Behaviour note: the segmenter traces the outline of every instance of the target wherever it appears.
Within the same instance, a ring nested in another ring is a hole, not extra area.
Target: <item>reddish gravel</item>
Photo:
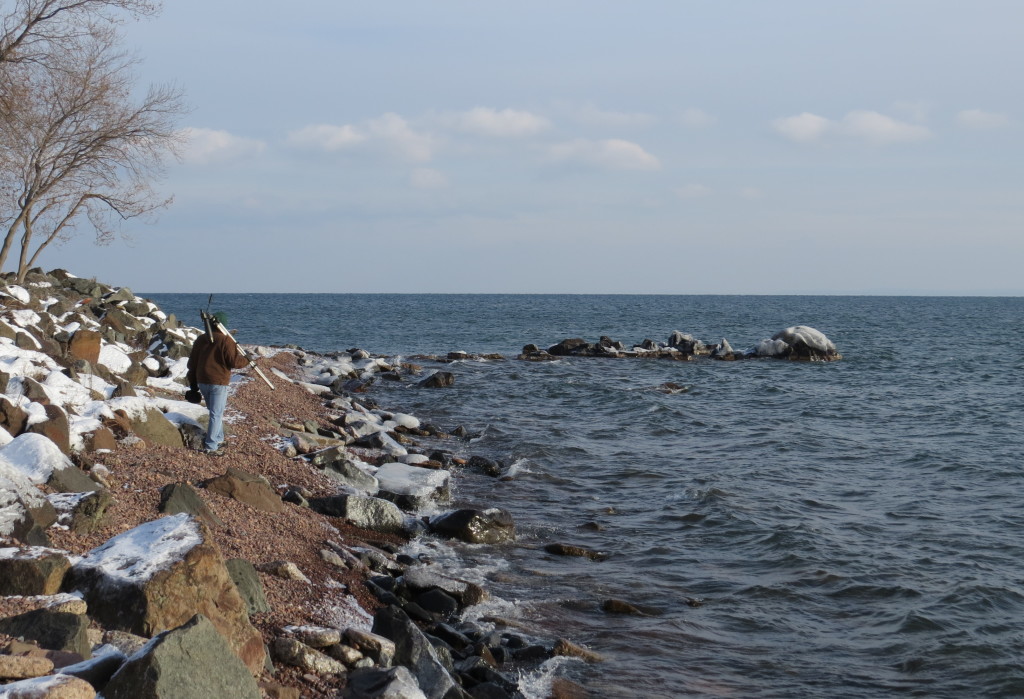
[[[332,482],[303,461],[286,458],[277,447],[279,422],[311,420],[327,426],[323,401],[299,386],[272,377],[277,389],[272,391],[259,379],[240,383],[229,400],[227,453],[217,458],[190,450],[156,445],[120,446],[115,452],[91,455],[95,462],[108,467],[115,504],[110,507],[108,524],[90,536],[79,536],[65,530],[51,529],[52,545],[81,555],[121,532],[158,517],[159,490],[168,483],[187,482],[195,486],[233,467],[264,476],[282,494],[284,485],[305,487],[315,495],[334,493]],[[339,585],[343,585],[371,615],[380,605],[366,589],[360,574],[335,568],[322,561],[319,553],[327,540],[351,545],[402,542],[396,537],[366,531],[289,503],[286,513],[270,514],[197,486],[200,497],[225,524],[212,533],[225,558],[244,558],[256,564],[280,560],[293,561],[313,584],[283,580],[259,573],[272,611],[252,617],[267,642],[272,642],[280,627],[291,624],[340,625],[337,603],[346,595]],[[338,680],[308,680],[292,668],[279,667],[274,681],[301,688],[303,698],[334,697],[342,683]],[[257,362],[267,375],[273,366],[292,376],[297,373],[295,354],[285,351]]]

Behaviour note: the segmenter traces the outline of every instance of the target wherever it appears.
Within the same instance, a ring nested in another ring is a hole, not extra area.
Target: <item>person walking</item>
[[[224,440],[223,415],[227,404],[228,386],[231,379],[231,370],[247,366],[250,362],[240,351],[235,341],[220,328],[226,328],[227,314],[221,311],[212,314],[217,322],[213,324],[213,339],[205,332],[197,338],[193,345],[187,364],[187,376],[191,392],[199,391],[206,403],[210,416],[202,450],[207,454],[219,456],[224,453],[222,447]]]

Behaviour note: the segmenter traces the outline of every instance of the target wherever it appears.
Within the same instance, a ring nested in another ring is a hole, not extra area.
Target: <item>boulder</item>
[[[143,417],[137,417],[127,416],[131,426],[131,430],[149,444],[158,444],[180,448],[184,446],[181,434],[176,426],[168,420],[160,410],[155,408],[147,408]]]
[[[445,574],[441,565],[421,565],[409,567],[405,572],[403,578],[405,585],[414,593],[424,592],[435,589],[441,590],[455,599],[463,608],[480,603],[488,598],[487,592],[480,586],[471,582]]]
[[[387,669],[373,668],[364,668],[353,671],[349,676],[343,697],[345,699],[427,699],[417,683],[416,679],[409,670],[402,666]]]
[[[491,508],[486,510],[462,509],[450,512],[429,519],[429,527],[432,532],[440,536],[457,539],[469,543],[477,544],[481,543],[492,544],[504,543],[515,539],[515,529],[511,514],[506,510],[498,508]]]
[[[378,480],[373,476],[365,472],[348,459],[343,459],[327,463],[324,467],[323,473],[338,482],[356,490],[375,496],[379,490]]]
[[[354,525],[368,530],[390,533],[402,533],[404,529],[404,517],[398,506],[391,502],[379,498],[341,494],[336,496],[309,498],[310,508],[325,515],[346,518]]]
[[[72,336],[68,345],[68,355],[74,359],[79,359],[84,360],[92,364],[98,363],[102,342],[102,337],[100,333],[92,330],[79,329]]]
[[[204,485],[211,492],[235,499],[261,511],[276,513],[287,511],[287,507],[264,477],[257,476],[237,468],[229,468],[225,474],[206,481]]]
[[[94,649],[92,658],[81,662],[65,666],[60,669],[61,674],[77,677],[86,681],[95,688],[101,688],[105,686],[113,675],[124,663],[127,659],[127,655],[112,645],[104,645]]]
[[[372,632],[390,639],[395,643],[396,651],[395,664],[408,668],[428,699],[464,699],[468,696],[448,671],[440,659],[439,654],[424,634],[402,609],[393,606],[379,610],[374,619]]]
[[[396,650],[394,642],[380,635],[352,627],[344,632],[344,640],[347,644],[361,652],[365,656],[372,658],[379,667],[389,667],[393,664]]]
[[[59,591],[65,575],[70,568],[70,562],[62,551],[33,547],[17,549],[0,549],[0,596],[14,596],[53,595]]]
[[[43,657],[15,655],[6,655],[0,655],[0,679],[27,679],[50,674],[54,668],[54,664],[50,659]]]
[[[146,523],[113,538],[75,563],[66,579],[65,589],[80,591],[88,602],[91,617],[106,628],[120,629],[147,636],[179,626],[198,612],[207,617],[224,636],[234,651],[254,674],[260,672],[266,658],[261,634],[249,623],[247,606],[241,597],[207,528],[200,522],[184,514],[176,514]]]
[[[293,638],[277,638],[274,643],[272,650],[273,656],[280,662],[297,667],[305,672],[317,675],[343,674],[347,671],[344,664],[313,648]]]
[[[114,675],[103,691],[104,699],[160,699],[166,697],[207,697],[221,699],[260,699],[261,693],[250,669],[239,660],[213,623],[201,614],[196,614],[184,624],[158,635],[128,660]]]
[[[28,679],[2,686],[2,696],[6,699],[92,699],[98,695],[88,682],[80,678],[64,674],[57,674],[33,679]]]
[[[0,619],[0,633],[35,641],[40,647],[50,650],[65,650],[80,654],[84,658],[90,657],[91,647],[87,637],[89,619],[84,615],[42,609],[38,609],[22,614]]]
[[[572,356],[586,354],[591,350],[591,345],[581,338],[567,338],[548,348],[548,354],[556,356]]]
[[[836,348],[835,344],[822,333],[814,328],[807,326],[792,326],[776,333],[770,340],[764,340],[757,345],[753,351],[757,356],[810,361],[835,361],[842,358]]]
[[[271,610],[255,567],[251,562],[244,559],[236,558],[226,560],[226,566],[230,575],[247,607],[248,615],[268,612]]]
[[[453,385],[455,381],[455,376],[450,372],[438,371],[420,381],[417,385],[421,387],[430,388],[438,388],[449,387]]]
[[[22,433],[27,425],[28,415],[22,408],[15,404],[5,395],[0,395],[0,426],[4,427],[12,436],[16,436]]]
[[[0,536],[10,536],[25,543],[35,545],[48,545],[49,541],[44,530],[57,521],[57,514],[53,506],[39,491],[25,474],[0,460]]]
[[[395,462],[382,464],[375,474],[379,487],[378,495],[397,504],[401,508],[412,511],[418,510],[437,500],[447,499],[449,495],[449,487],[450,473],[443,470],[428,469]]]
[[[223,526],[223,522],[206,504],[192,486],[187,483],[178,482],[164,486],[161,490],[161,498],[158,508],[161,513],[168,514],[174,514],[185,513],[203,521],[209,528],[219,528]]]

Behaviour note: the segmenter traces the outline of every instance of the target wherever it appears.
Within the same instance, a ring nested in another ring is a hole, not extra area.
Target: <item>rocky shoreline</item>
[[[539,640],[498,618],[470,624],[459,613],[486,598],[488,591],[429,562],[402,554],[402,544],[422,534],[494,545],[515,538],[513,518],[501,508],[448,510],[451,478],[463,468],[498,475],[485,458],[459,458],[465,431],[422,424],[415,416],[383,410],[359,393],[374,377],[413,379],[426,389],[450,385],[451,377],[354,350],[320,356],[294,348],[249,348],[278,389],[240,376],[230,398],[227,454],[217,458],[196,451],[206,411],[183,400],[185,357],[199,332],[129,291],[57,271],[32,270],[23,286],[0,286],[0,642],[0,697],[509,697],[521,696],[516,674],[559,654],[596,662],[598,656],[566,639]],[[586,696],[582,687],[556,680],[551,696]]]

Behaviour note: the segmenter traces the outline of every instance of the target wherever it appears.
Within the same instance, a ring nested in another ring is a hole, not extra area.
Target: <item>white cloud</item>
[[[810,143],[820,140],[828,130],[834,127],[834,123],[828,119],[808,112],[804,112],[796,116],[776,119],[772,123],[773,128],[782,135],[792,141],[803,143]]]
[[[1009,117],[1003,113],[986,112],[978,109],[962,110],[955,117],[957,124],[965,128],[976,130],[984,130],[1000,128],[1009,125],[1010,121]]]
[[[705,198],[709,196],[713,193],[712,189],[704,185],[695,183],[682,186],[675,191],[680,198],[689,200],[694,199]]]
[[[650,126],[657,121],[655,116],[640,112],[625,112],[602,109],[592,103],[587,103],[582,105],[569,107],[570,114],[575,120],[589,126],[605,128],[642,128]]]
[[[839,122],[814,114],[805,112],[795,116],[777,119],[772,122],[773,128],[787,139],[801,143],[812,143],[821,141],[829,134],[860,140],[871,145],[886,145],[895,143],[921,141],[931,137],[933,133],[925,126],[901,121],[875,111],[865,110],[857,110],[847,113]]]
[[[194,127],[183,128],[181,133],[187,143],[183,156],[185,162],[197,164],[206,164],[218,162],[225,162],[258,154],[264,150],[266,145],[263,141],[236,136],[226,131]]]
[[[415,162],[426,162],[432,158],[437,146],[437,140],[431,135],[415,131],[403,117],[393,113],[386,113],[377,118],[369,120],[358,126],[350,124],[340,125],[321,124],[308,126],[288,134],[287,143],[298,147],[333,152],[360,148],[379,149],[403,159]]]
[[[636,143],[619,139],[594,140],[576,139],[575,140],[550,146],[548,150],[550,157],[556,161],[581,163],[616,170],[655,170],[660,168],[659,160]]]
[[[884,145],[892,143],[920,141],[931,137],[931,131],[925,126],[900,121],[874,111],[859,110],[848,113],[841,122],[841,129],[844,134],[860,138],[873,145]]]
[[[410,180],[411,185],[417,189],[442,189],[449,187],[449,181],[446,175],[438,170],[427,168],[417,168],[411,173]]]
[[[442,117],[442,122],[453,128],[463,131],[491,137],[518,137],[534,135],[549,128],[551,123],[545,118],[527,111],[508,109],[498,110],[487,107],[478,106],[468,111]]]
[[[288,134],[287,142],[292,145],[307,148],[317,149],[331,152],[347,149],[363,143],[367,140],[367,136],[351,125],[346,124],[340,126],[325,124],[308,126]]]
[[[689,128],[702,128],[714,124],[715,118],[702,110],[695,108],[687,108],[680,116],[680,120],[683,125]]]

